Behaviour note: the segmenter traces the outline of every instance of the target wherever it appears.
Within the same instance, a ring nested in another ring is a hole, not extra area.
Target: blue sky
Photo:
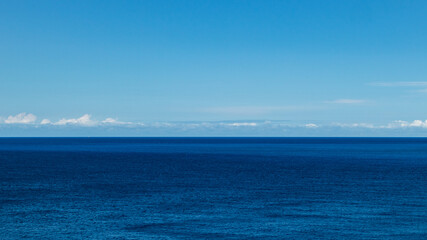
[[[425,105],[427,101],[427,1],[168,1],[104,1],[0,1],[0,136],[249,136],[423,136],[427,134],[427,113]]]

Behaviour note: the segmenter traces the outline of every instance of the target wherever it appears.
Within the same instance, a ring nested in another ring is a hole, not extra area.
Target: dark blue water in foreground
[[[427,239],[427,138],[0,138],[0,239]]]

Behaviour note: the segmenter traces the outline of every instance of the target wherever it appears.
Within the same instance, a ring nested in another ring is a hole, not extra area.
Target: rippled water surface
[[[0,239],[427,239],[427,139],[423,138],[0,138]]]

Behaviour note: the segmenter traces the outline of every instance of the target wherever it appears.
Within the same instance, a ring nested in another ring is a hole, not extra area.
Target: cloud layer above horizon
[[[89,113],[76,118],[62,118],[55,121],[45,118],[39,120],[34,114],[28,113],[20,113],[15,115],[11,115],[5,118],[0,116],[0,130],[5,127],[11,128],[40,129],[48,129],[52,131],[60,131],[66,129],[98,129],[98,130],[107,129],[106,135],[115,129],[131,129],[138,130],[134,133],[141,136],[150,135],[179,135],[194,134],[202,136],[221,135],[240,136],[238,135],[271,136],[286,136],[300,132],[302,136],[307,135],[319,136],[326,135],[330,129],[334,131],[340,130],[349,132],[354,135],[365,134],[369,131],[379,131],[377,130],[391,131],[395,130],[412,131],[418,129],[423,129],[427,130],[427,120],[416,120],[408,121],[398,120],[383,124],[361,123],[342,123],[336,122],[326,123],[304,122],[297,123],[284,120],[280,121],[256,120],[252,121],[248,120],[242,121],[196,121],[152,122],[145,123],[139,122],[125,122],[109,117],[102,120],[94,119]],[[93,135],[100,135],[95,132],[92,132]]]

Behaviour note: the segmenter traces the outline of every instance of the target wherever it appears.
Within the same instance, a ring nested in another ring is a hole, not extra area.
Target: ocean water
[[[0,138],[0,239],[427,239],[427,138]]]

